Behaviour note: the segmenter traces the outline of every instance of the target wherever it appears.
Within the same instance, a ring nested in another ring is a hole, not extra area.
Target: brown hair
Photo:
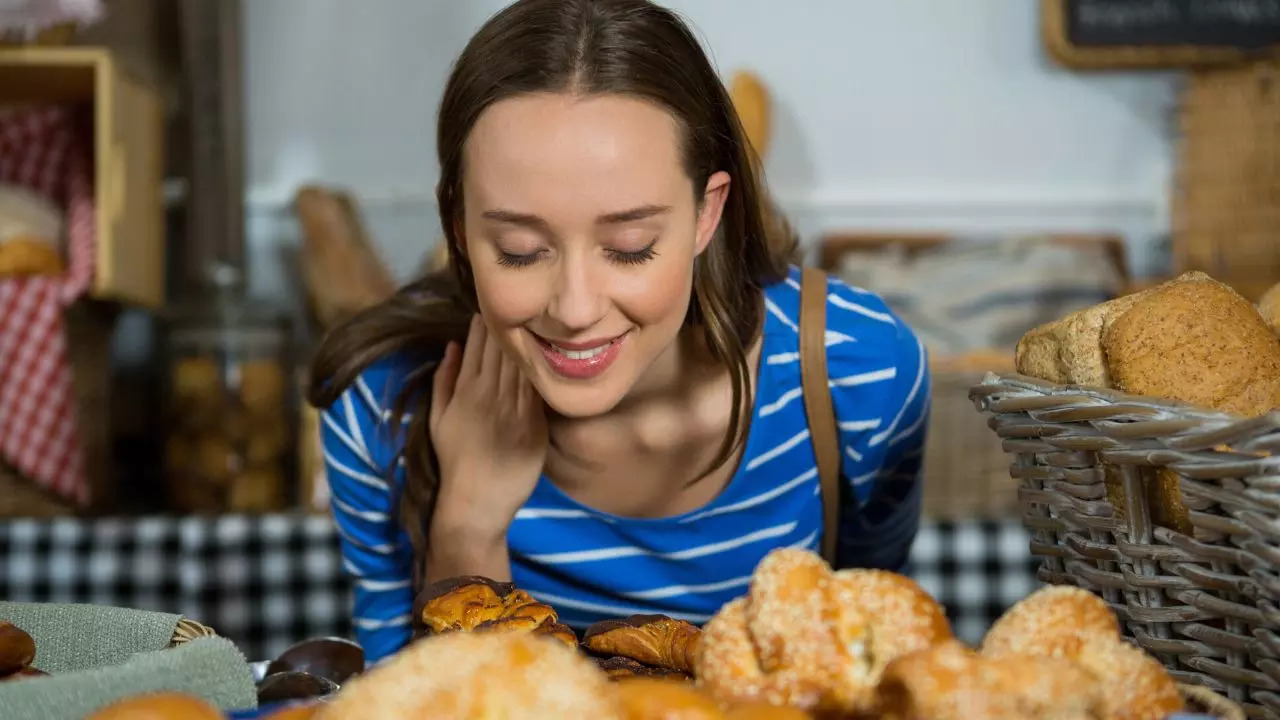
[[[400,502],[400,518],[419,558],[425,556],[427,523],[431,516],[438,479],[428,428],[431,374],[436,364],[431,358],[448,340],[462,340],[477,305],[472,273],[459,244],[463,213],[462,182],[464,145],[477,119],[492,103],[533,91],[624,95],[649,100],[670,111],[681,127],[684,170],[699,198],[711,173],[725,170],[732,179],[718,235],[695,262],[693,290],[686,326],[700,334],[712,357],[729,370],[734,400],[729,428],[711,470],[727,461],[744,440],[749,419],[748,394],[752,375],[745,356],[763,321],[763,286],[782,280],[795,252],[794,235],[771,209],[755,169],[756,161],[727,92],[695,37],[675,13],[644,0],[520,0],[491,18],[468,43],[452,69],[439,110],[437,144],[440,173],[437,196],[449,257],[449,271],[431,274],[403,288],[391,298],[335,327],[323,341],[314,360],[308,399],[315,407],[329,407],[369,364],[391,354],[410,354],[415,364],[395,402],[389,427],[399,429],[405,410],[413,410],[402,452],[408,468]]]

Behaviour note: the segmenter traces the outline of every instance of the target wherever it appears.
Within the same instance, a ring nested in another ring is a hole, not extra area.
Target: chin
[[[604,415],[614,409],[626,395],[627,388],[616,382],[579,383],[544,377],[535,382],[535,386],[544,401],[551,410],[562,417],[574,419],[582,419]]]

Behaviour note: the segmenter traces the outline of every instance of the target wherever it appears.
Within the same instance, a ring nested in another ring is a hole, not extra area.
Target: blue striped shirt
[[[704,507],[675,517],[637,519],[616,516],[578,504],[543,476],[509,528],[508,541],[514,583],[555,607],[566,624],[579,629],[597,620],[639,613],[660,613],[702,624],[726,602],[745,592],[753,569],[766,552],[783,545],[819,549],[823,530],[820,485],[803,403],[798,350],[799,268],[792,268],[787,279],[765,289],[766,314],[753,415],[740,465],[722,492]],[[919,523],[921,465],[931,395],[926,353],[918,338],[876,295],[830,279],[826,339],[829,378],[842,449],[842,475],[849,485],[841,510],[839,565],[902,570]],[[397,651],[410,640],[412,548],[395,515],[393,486],[403,484],[405,469],[385,424],[408,367],[404,359],[388,358],[369,367],[323,415],[322,431],[327,473],[345,568],[355,578],[354,627],[371,663]]]

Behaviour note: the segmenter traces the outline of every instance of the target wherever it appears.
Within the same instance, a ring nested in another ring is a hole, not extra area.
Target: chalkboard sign
[[[1280,46],[1280,0],[1041,0],[1042,32],[1047,49],[1061,64],[1078,68],[1167,68],[1222,64],[1275,55]]]

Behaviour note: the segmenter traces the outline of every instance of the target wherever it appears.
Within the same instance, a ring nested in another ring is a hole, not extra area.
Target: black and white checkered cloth
[[[213,627],[219,634],[234,640],[251,660],[269,659],[299,639],[332,635],[350,637],[350,582],[343,571],[336,532],[330,519],[319,514],[172,518],[163,517],[0,521],[0,599],[24,602],[69,602],[98,604],[179,613]],[[1028,535],[1016,521],[971,523],[924,523],[914,547],[909,572],[937,599],[946,605],[957,636],[976,643],[999,612],[1037,587],[1034,561],[1028,552]]]

